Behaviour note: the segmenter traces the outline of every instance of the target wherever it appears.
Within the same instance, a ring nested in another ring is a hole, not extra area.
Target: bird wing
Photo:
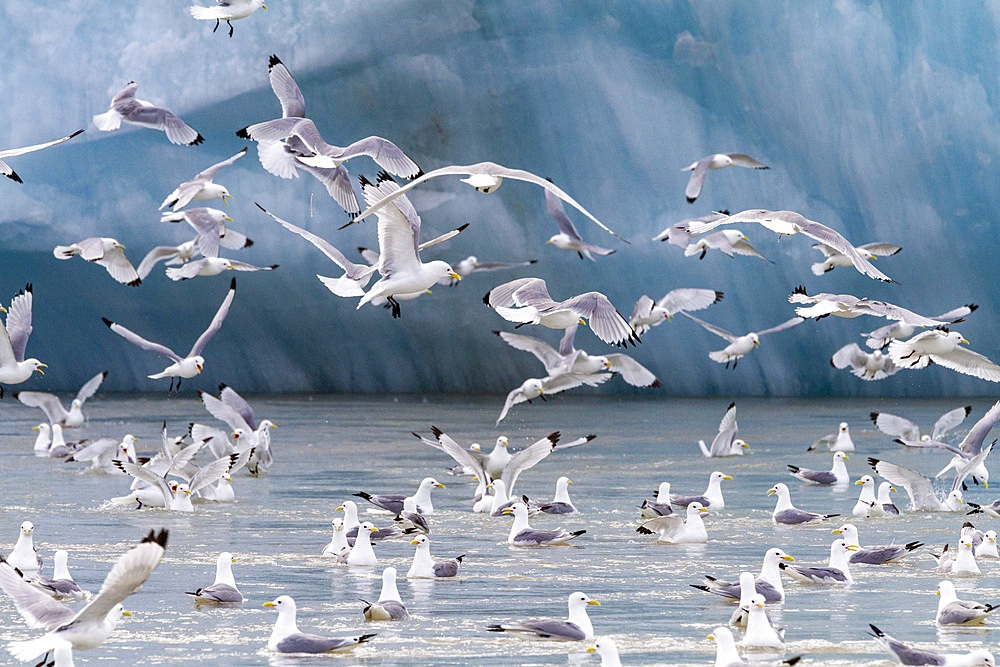
[[[557,444],[553,449],[553,451],[561,450],[578,446],[588,443],[598,436],[592,434],[570,441]]]
[[[950,322],[932,319],[918,314],[914,312],[887,302],[862,298],[853,305],[852,309],[860,310],[867,314],[884,317],[888,319],[898,321],[915,326],[930,327],[943,326]]]
[[[512,406],[527,400],[521,390],[520,386],[509,392],[506,398],[500,414],[495,424],[498,425],[506,416]]]
[[[974,304],[968,304],[946,312],[934,317],[934,319],[941,320],[948,320],[953,322],[959,318],[963,318],[978,309],[978,305]]]
[[[723,292],[709,289],[693,288],[678,288],[670,291],[657,302],[657,306],[666,310],[670,316],[680,311],[700,310],[720,301],[724,296]]]
[[[954,491],[961,488],[965,480],[972,471],[977,467],[982,464],[990,453],[996,441],[985,447],[975,456],[967,460],[962,467],[957,472],[950,491]]]
[[[384,278],[395,272],[414,273],[419,272],[420,264],[418,245],[420,230],[420,218],[413,212],[413,219],[405,214],[413,209],[408,199],[402,199],[396,205],[379,208],[378,215],[379,263],[378,269]],[[399,186],[382,172],[374,185],[366,177],[361,177],[361,186],[366,202],[377,202],[400,190]]]
[[[582,375],[574,373],[563,373],[556,376],[548,377],[543,380],[543,388],[546,394],[552,394],[571,389],[584,384],[588,386],[595,387],[603,383],[612,377],[612,373],[599,373],[588,375]]]
[[[207,486],[214,483],[220,478],[227,473],[234,464],[239,455],[235,454],[231,454],[216,459],[200,469],[189,481],[189,486],[191,493],[195,493]]]
[[[669,515],[656,517],[642,523],[636,531],[641,533],[643,528],[649,532],[643,534],[657,533],[661,533],[668,538],[672,535],[677,533],[684,525],[685,516],[681,514],[671,514]]]
[[[227,424],[233,430],[241,428],[249,432],[256,430],[250,426],[242,414],[224,401],[198,389],[198,393],[206,409],[211,415]]]
[[[29,626],[33,628],[42,628],[49,631],[56,629],[72,619],[75,612],[67,605],[52,598],[25,581],[15,568],[6,563],[0,563],[0,586],[12,599],[18,612]]]
[[[920,435],[917,425],[904,418],[892,414],[878,412],[880,413],[871,413],[871,418],[877,429],[888,435],[899,437],[906,440],[914,441],[919,439]]]
[[[227,159],[212,165],[196,175],[192,181],[199,181],[208,182],[213,180],[215,175],[222,169],[232,164],[237,160],[241,158],[246,154],[248,149],[245,147],[240,151]],[[178,203],[174,208],[181,208],[184,204]]]
[[[546,285],[544,280],[530,277],[513,280],[497,286],[490,290],[484,300],[488,305],[494,308],[502,307],[507,308],[529,305],[541,307],[548,307],[555,303],[548,294]]]
[[[305,117],[305,100],[299,88],[284,63],[275,55],[271,55],[269,61],[269,80],[272,88],[281,105],[283,117]]]
[[[522,472],[531,468],[550,454],[558,442],[561,433],[557,431],[537,441],[513,455],[511,459],[504,467],[501,477],[510,496],[513,492],[513,486]]]
[[[708,323],[682,310],[682,314],[699,324],[708,331],[721,337],[731,343],[736,340],[736,336],[720,327]]]
[[[653,373],[636,361],[627,355],[619,353],[605,355],[610,363],[612,371],[621,374],[622,378],[630,385],[640,387],[660,386],[660,382]]]
[[[826,258],[835,257],[841,255],[840,252],[823,243],[812,244],[812,248],[819,250]]]
[[[941,503],[934,491],[932,481],[924,475],[899,465],[876,459],[870,458],[869,463],[878,474],[893,484],[903,486],[908,493],[913,509],[917,511],[940,511]]]
[[[728,155],[733,161],[735,165],[747,168],[762,169],[769,169],[769,167],[750,157],[744,154],[738,153],[729,153]]]
[[[147,253],[142,260],[136,270],[138,276],[143,279],[148,276],[155,264],[163,260],[177,255],[178,251],[176,246],[157,246]]]
[[[477,476],[489,483],[490,479],[486,473],[482,459],[475,456],[468,450],[462,447],[452,438],[438,429],[436,426],[432,426],[432,432],[437,439],[437,443],[443,451],[453,458],[456,462],[473,470],[477,471]]]
[[[220,393],[220,399],[238,413],[245,421],[251,430],[257,430],[259,425],[252,408],[246,400],[231,387],[222,383],[219,387]]]
[[[43,410],[50,424],[60,423],[66,419],[68,414],[58,397],[51,393],[28,391],[21,391],[16,394],[19,401],[26,406],[35,407],[39,408]]]
[[[872,278],[886,282],[895,282],[875,267],[867,258],[864,253],[860,252],[845,238],[833,229],[814,221],[803,218],[797,214],[793,214],[803,219],[796,222],[799,226],[802,233],[831,247],[843,254],[848,258],[858,271]],[[784,213],[792,213],[785,211],[779,211],[777,217]]]
[[[688,183],[685,190],[685,196],[689,202],[694,202],[701,192],[707,173],[709,163],[711,159],[709,156],[698,161],[695,165]]]
[[[350,177],[345,166],[341,164],[333,168],[316,167],[304,164],[298,163],[299,167],[311,174],[324,185],[328,193],[343,209],[349,215],[353,217],[361,210],[351,184]],[[265,145],[261,144],[258,150]]]
[[[638,336],[628,322],[615,308],[604,294],[593,291],[573,297],[562,302],[560,306],[570,309],[577,315],[587,318],[592,331],[603,341],[610,344],[624,345],[628,342],[634,343],[639,341]]]
[[[546,188],[544,193],[547,212],[555,221],[560,232],[577,241],[583,241],[571,220],[566,215],[564,207],[560,198]]]
[[[566,193],[552,183],[534,174],[523,170],[507,168],[491,162],[483,162],[472,165],[464,166],[448,166],[433,170],[420,176],[404,186],[394,195],[389,197],[384,201],[375,203],[356,217],[353,222],[360,220],[389,203],[393,198],[426,181],[440,176],[451,175],[486,175],[525,181],[539,185],[576,208],[603,229],[617,238],[626,241],[601,222]]]
[[[948,411],[943,414],[935,423],[932,428],[932,438],[937,439],[943,436],[949,431],[955,428],[963,422],[971,412],[972,406],[965,406]],[[980,421],[986,420],[985,415]],[[975,432],[977,424],[972,430]],[[992,423],[987,430],[992,428]],[[991,422],[995,423],[996,419]]]
[[[164,507],[169,507],[173,497],[173,493],[164,477],[152,471],[147,467],[127,461],[115,460],[114,465],[127,474],[158,488],[162,493],[164,500]]]
[[[560,342],[558,351],[560,356],[564,359],[577,351],[575,347],[575,335],[579,326],[578,324],[574,324],[566,328]],[[573,364],[570,364],[570,369]]]
[[[157,535],[152,531],[137,545],[121,556],[106,577],[99,592],[73,619],[68,625],[79,623],[85,621],[103,621],[112,608],[130,595],[140,590],[142,586],[159,563],[164,553],[168,534],[167,529],[161,529]]]
[[[124,338],[129,342],[145,350],[160,354],[167,357],[176,362],[182,361],[181,357],[165,346],[145,339],[119,324],[110,321],[104,318],[105,324],[114,332]]]
[[[794,317],[774,327],[756,332],[759,337],[767,334],[778,332],[792,327],[802,323],[806,319],[799,317]]]
[[[963,347],[956,347],[950,351],[943,353],[936,353],[929,355],[934,362],[946,368],[992,382],[1000,382],[1000,367],[983,355]]]
[[[649,296],[643,294],[637,301],[634,307],[630,320],[630,322],[634,322],[639,319],[644,319],[648,318],[655,303]],[[664,301],[670,295],[663,297]]]
[[[489,271],[504,270],[529,266],[537,262],[537,260],[528,260],[528,261],[512,263],[494,262],[476,262],[472,270],[474,272],[484,272]]]
[[[178,267],[168,267],[166,270],[166,276],[175,281],[195,278],[208,262],[208,258],[193,260],[185,263]]]
[[[551,373],[560,365],[563,360],[562,356],[548,344],[540,339],[528,336],[506,332],[497,332],[498,336],[515,349],[531,353],[544,365],[547,373]]]
[[[736,410],[735,401],[729,405],[720,423],[717,435],[713,440],[710,450],[710,456],[723,456],[729,454],[734,440],[738,432],[738,425],[736,419]]]
[[[977,455],[982,449],[982,444],[986,436],[1000,418],[1000,401],[997,401],[973,427],[961,442],[959,448],[971,456]],[[938,434],[938,425],[950,415],[953,415],[952,420],[958,419],[954,424],[943,429],[942,433],[952,428],[963,421],[968,412],[968,408],[959,408],[948,413],[941,417],[935,425],[934,432]]]
[[[28,284],[25,288],[19,291],[12,300],[7,315],[5,326],[14,358],[18,362],[24,361],[27,342],[32,330],[32,315],[33,293],[32,285]]]
[[[168,109],[152,106],[148,107],[139,105],[123,114],[125,120],[135,124],[145,125],[165,132],[169,141],[174,144],[187,145],[198,145],[204,141],[200,134]]]
[[[115,247],[104,253],[102,258],[95,260],[96,263],[104,267],[108,272],[117,282],[133,286],[140,284],[141,280],[136,270],[120,248]]]
[[[188,356],[194,356],[199,355],[210,340],[221,327],[228,313],[235,295],[236,285],[236,280],[233,278],[227,294],[207,329],[198,338],[192,348]]]
[[[233,270],[246,272],[263,271],[268,271],[279,267],[278,265],[258,266],[235,260],[229,260]]]
[[[81,402],[81,404],[91,397],[98,389],[107,375],[108,371],[104,371],[99,373],[86,382],[79,390],[75,398]]]
[[[9,149],[0,151],[0,159],[17,156],[23,154],[40,150],[62,143],[71,139],[82,133],[85,130],[81,129],[65,137],[56,140],[38,144],[20,148]],[[4,175],[8,175],[4,171]]]
[[[892,244],[880,242],[874,242],[857,246],[858,250],[863,250],[875,256],[890,256],[899,252],[902,248]]]
[[[277,222],[290,231],[300,236],[311,243],[331,260],[343,269],[348,277],[358,281],[362,276],[367,270],[370,277],[370,267],[350,262],[342,252],[320,237],[310,232],[276,216],[257,204],[259,208]]]
[[[837,350],[831,357],[831,363],[835,368],[842,369],[849,367],[854,368],[862,367],[867,359],[867,354],[855,343],[850,343]]]
[[[376,136],[369,136],[353,143],[346,147],[329,151],[325,153],[338,160],[345,160],[362,155],[370,157],[381,167],[391,173],[406,178],[415,178],[422,173],[419,167],[400,149],[392,142],[384,138]]]

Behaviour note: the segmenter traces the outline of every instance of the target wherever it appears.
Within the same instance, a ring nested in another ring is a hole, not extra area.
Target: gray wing
[[[118,248],[114,248],[104,253],[103,257],[93,261],[105,268],[108,272],[117,282],[132,286],[136,286],[141,283],[141,279],[133,266],[127,258],[122,250]]]
[[[566,514],[573,514],[577,513],[576,508],[570,504],[562,502],[549,502],[540,504],[539,508],[543,513],[559,515]]]
[[[547,212],[555,221],[560,232],[577,241],[583,241],[572,222],[566,214],[561,200],[553,193],[546,189],[544,193]]]
[[[204,588],[198,589],[196,596],[219,602],[228,603],[237,603],[242,602],[244,598],[238,590],[227,584],[220,583],[214,584]]]
[[[1000,382],[1000,367],[983,355],[963,347],[957,347],[950,351],[943,353],[935,353],[931,355],[931,360],[944,367],[985,380],[993,382]]]
[[[208,261],[207,257],[202,259],[194,260],[187,262],[178,267],[167,267],[166,274],[170,279],[175,281],[195,278]]]
[[[540,339],[528,336],[506,332],[497,332],[498,336],[514,349],[529,352],[543,363],[547,373],[552,373],[563,362],[563,357],[549,345]]]
[[[601,340],[607,343],[623,346],[630,342],[634,344],[640,340],[635,332],[622,315],[618,312],[605,295],[598,292],[588,292],[563,301],[560,305],[587,319],[592,330]]]
[[[222,169],[232,164],[237,160],[245,155],[248,149],[245,146],[241,151],[225,160],[212,165],[196,175],[192,180],[205,182],[212,181],[217,173]]]
[[[605,355],[611,364],[611,370],[620,374],[625,381],[632,386],[643,387],[654,387],[661,386],[660,382],[652,372],[630,357],[624,354],[617,353]]]
[[[27,342],[32,330],[32,315],[33,293],[32,285],[28,284],[25,289],[19,291],[17,295],[12,299],[10,308],[8,311],[5,326],[14,358],[18,362],[24,361]]]
[[[435,561],[433,568],[434,576],[439,578],[452,577],[456,577],[459,567],[459,561],[455,559]]]
[[[836,476],[831,472],[806,469],[798,469],[793,475],[804,478],[815,483],[825,485],[832,485],[836,483]]]
[[[275,264],[266,266],[258,266],[235,260],[230,260],[230,264],[233,270],[246,272],[267,271],[273,270],[280,265]]]
[[[858,271],[872,278],[887,282],[895,282],[875,267],[864,254],[860,252],[836,231],[820,223],[803,218],[798,223],[802,233],[827,245],[847,256]],[[780,210],[777,214],[788,213]]]
[[[131,123],[148,126],[165,132],[171,143],[183,145],[197,145],[203,142],[204,138],[195,130],[168,109],[157,107],[149,107],[138,105],[121,115]]]
[[[711,160],[710,156],[697,161],[685,190],[685,195],[688,201],[692,203],[696,200],[700,193],[706,177],[709,163]]]
[[[371,267],[353,263],[340,251],[322,238],[276,216],[257,204],[259,208],[277,222],[290,231],[300,236],[311,243],[325,255],[343,269],[348,277],[356,280],[360,279],[365,272],[370,272]]]
[[[164,507],[169,507],[173,498],[173,494],[164,476],[151,470],[150,468],[127,461],[115,460],[114,463],[120,470],[131,476],[159,489],[163,497],[164,503]]]
[[[342,164],[332,168],[315,167],[300,163],[297,166],[311,174],[324,185],[328,193],[344,210],[349,216],[355,216],[361,210],[352,186],[346,166]]]
[[[643,294],[637,301],[635,305],[631,316],[630,321],[634,321],[640,318],[647,318],[651,313],[652,308],[655,303],[649,296]],[[663,299],[667,299],[666,295]]]
[[[195,493],[209,485],[214,483],[226,473],[233,465],[239,455],[233,454],[221,457],[213,461],[199,470],[189,482],[190,492]]]
[[[405,273],[418,271],[421,263],[419,257],[419,246],[421,221],[414,208],[407,198],[401,197],[394,200],[394,205],[381,209],[377,215],[378,221],[379,259],[378,270],[385,277],[397,271]],[[365,177],[360,178],[362,192],[367,202],[378,202],[399,191],[399,186],[385,173],[381,171],[374,184]]]
[[[940,653],[913,648],[887,635],[881,639],[889,652],[893,654],[900,663],[904,665],[923,665],[942,666],[947,663],[945,655]]]
[[[750,157],[744,154],[736,153],[728,153],[727,155],[732,159],[734,164],[741,167],[757,169],[769,169],[769,167]]]
[[[337,149],[323,152],[338,160],[346,160],[357,156],[364,155],[372,158],[379,166],[393,174],[406,178],[415,178],[422,173],[419,167],[400,149],[392,142],[379,136],[370,136],[357,141],[342,149]]]
[[[501,307],[511,308],[526,305],[550,305],[554,302],[549,295],[544,280],[537,278],[521,278],[496,286],[487,293],[486,304],[494,308]],[[530,299],[530,303],[526,303],[523,299]]]
[[[951,452],[956,455],[965,458],[970,458],[960,449],[947,443],[930,439],[926,440],[913,441],[897,438],[893,442],[909,447],[915,448],[938,449]]]
[[[436,426],[432,426],[432,433],[434,434],[441,449],[461,465],[476,471],[480,478],[489,481],[483,463],[483,459],[472,452],[462,447],[452,438],[438,429]]]
[[[188,356],[194,356],[199,355],[210,340],[221,327],[229,311],[235,295],[236,285],[236,281],[233,277],[228,293],[208,327],[195,342]]]
[[[774,520],[779,523],[794,525],[811,522],[822,516],[820,514],[809,512],[795,508],[784,510],[773,515]]]
[[[683,526],[685,519],[683,515],[674,513],[666,515],[655,517],[644,522],[638,527],[636,532],[643,534],[661,533],[662,532],[669,536],[677,531]]]
[[[714,325],[708,323],[682,310],[682,314],[699,324],[708,331],[717,335],[723,338],[729,342],[733,342],[736,338],[732,333]]]
[[[983,604],[960,600],[956,600],[944,607],[939,615],[938,622],[943,625],[960,624],[980,618],[994,609]]]
[[[941,437],[951,430],[955,428],[965,420],[971,412],[973,406],[969,405],[951,410],[942,415],[934,424],[932,428],[932,438],[937,439]]]
[[[729,454],[738,431],[738,425],[736,421],[736,410],[735,401],[729,405],[720,423],[717,435],[713,440],[710,450],[711,456],[724,456]]]
[[[517,545],[533,545],[535,546],[547,544],[566,535],[565,531],[561,530],[541,530],[529,528],[521,531],[514,538],[513,542]]]
[[[767,334],[778,332],[798,325],[805,321],[805,319],[800,317],[794,317],[774,327],[756,332],[759,337]]]
[[[933,319],[955,321],[959,318],[963,318],[978,309],[978,305],[974,304],[968,304],[946,312],[933,318]]]
[[[720,301],[723,297],[723,293],[715,290],[695,288],[681,288],[672,290],[659,300],[656,305],[666,310],[670,316],[682,311],[690,311],[703,309]]]
[[[856,247],[860,250],[863,250],[875,256],[890,256],[900,252],[902,248],[892,244],[880,242],[874,242],[872,243],[864,244]],[[942,318],[933,318],[937,320]]]
[[[823,582],[827,583],[836,582],[846,582],[847,578],[844,572],[840,569],[827,567],[804,567],[788,566],[788,569],[792,569],[799,573],[800,576],[815,582]]]
[[[359,638],[355,637],[349,638],[326,638],[310,634],[301,633],[290,635],[277,643],[277,651],[284,653],[323,653],[359,643]]]
[[[902,545],[889,545],[877,547],[860,549],[851,556],[849,560],[850,563],[857,563],[878,565],[887,563],[909,553],[910,549]]]
[[[557,451],[574,447],[589,443],[598,436],[591,434],[574,440],[557,444],[553,449],[553,451]]]
[[[107,375],[108,371],[104,371],[99,373],[86,382],[77,393],[76,400],[81,401],[81,404],[91,397],[98,389]]]
[[[51,631],[70,621],[75,615],[72,608],[56,600],[27,583],[11,566],[5,563],[0,563],[0,586],[13,600],[17,610],[28,625],[33,628],[41,628]]]
[[[861,367],[865,364],[868,355],[855,343],[850,343],[840,348],[832,355],[830,363],[836,368],[841,369],[849,367],[853,369]]]
[[[962,468],[957,471],[951,490],[952,491],[961,488],[964,481],[968,475],[972,473],[973,469],[982,464],[990,453],[996,441],[994,443],[987,446],[975,456],[967,460]]]
[[[502,624],[502,629],[509,631],[534,633],[542,637],[547,637],[574,640],[586,640],[586,634],[575,624],[565,620],[549,619],[532,619],[509,624]]]
[[[476,262],[473,268],[473,273],[478,272],[483,272],[500,270],[504,270],[529,266],[537,262],[537,260],[528,260],[528,261],[512,263],[492,262]]]
[[[231,387],[227,385],[220,385],[220,399],[239,414],[250,428],[252,430],[257,430],[259,425],[256,419],[254,411],[248,402]]]
[[[688,227],[686,223],[682,222],[671,226],[665,229],[653,238],[654,241],[667,241],[671,244],[684,248],[690,243],[690,235],[688,231]]]
[[[904,418],[884,412],[873,412],[870,416],[876,428],[886,434],[902,438],[906,440],[914,441],[919,439],[919,429],[915,424]]]
[[[39,408],[43,410],[50,424],[60,423],[64,421],[68,415],[68,413],[63,406],[57,396],[49,393],[29,391],[22,391],[17,393],[17,397],[20,402],[27,406]]]
[[[984,439],[1000,418],[1000,401],[997,401],[973,427],[965,437],[959,446],[968,456],[974,456],[980,453]],[[933,428],[936,435],[939,431],[939,426],[944,422],[944,427],[940,429],[941,435],[963,421],[971,407],[961,408],[951,411],[940,418]],[[951,415],[950,421],[944,421]]]
[[[285,65],[276,55],[271,55],[269,61],[269,80],[272,88],[281,105],[283,117],[305,117],[305,100],[299,88]]]
[[[699,495],[693,496],[685,496],[678,494],[671,494],[670,499],[671,503],[685,508],[693,502],[698,502],[707,507],[709,503],[708,499],[704,496]]]
[[[561,434],[557,431],[535,442],[513,455],[511,459],[504,467],[501,477],[506,486],[508,494],[512,494],[514,485],[522,472],[531,468],[550,454],[554,449]]]
[[[177,255],[178,251],[176,246],[157,246],[147,253],[136,269],[137,275],[143,279],[148,276],[155,264],[163,260]]]
[[[240,428],[250,431],[256,430],[255,427],[251,427],[242,413],[227,402],[199,389],[198,393],[206,410],[213,416],[226,424],[233,430]]]
[[[104,322],[112,331],[124,338],[129,342],[141,348],[167,357],[176,362],[181,361],[181,357],[165,346],[145,339],[119,324],[110,321],[105,318]]]
[[[907,492],[913,509],[917,511],[940,511],[941,503],[934,491],[933,485],[930,479],[919,473],[899,465],[876,459],[869,459],[869,463],[878,474],[896,486],[902,485]]]

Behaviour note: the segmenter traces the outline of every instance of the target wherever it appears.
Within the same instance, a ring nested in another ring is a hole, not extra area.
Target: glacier
[[[70,143],[10,160],[25,183],[0,182],[0,297],[5,302],[26,283],[34,284],[34,329],[28,352],[49,364],[49,373],[17,388],[70,391],[103,367],[110,370],[106,390],[157,391],[166,387],[144,377],[166,365],[105,330],[103,316],[185,353],[206,325],[229,285],[222,277],[172,283],[158,269],[137,289],[116,284],[98,267],[53,258],[52,247],[95,235],[117,237],[135,264],[151,246],[188,240],[188,230],[160,223],[156,206],[178,183],[245,146],[234,130],[281,114],[267,81],[267,58],[273,52],[286,63],[304,92],[308,112],[328,141],[342,145],[372,133],[390,138],[426,169],[488,160],[546,175],[632,243],[622,244],[571,211],[585,239],[618,251],[593,263],[543,244],[555,231],[539,188],[510,181],[487,197],[450,178],[436,179],[412,192],[428,238],[468,222],[464,234],[425,253],[427,259],[540,260],[528,271],[480,274],[403,305],[401,318],[330,295],[314,274],[336,274],[332,263],[256,209],[253,202],[328,239],[346,253],[377,244],[373,219],[337,232],[347,217],[315,179],[281,180],[262,171],[255,150],[217,177],[237,197],[226,210],[256,245],[233,255],[254,264],[281,264],[276,272],[238,275],[237,297],[225,326],[207,348],[205,372],[191,383],[207,389],[222,381],[249,392],[437,392],[504,393],[543,370],[532,357],[505,346],[490,330],[512,328],[480,301],[495,284],[526,274],[545,278],[557,300],[591,289],[606,293],[626,316],[642,293],[657,298],[675,286],[707,287],[725,292],[724,300],[697,315],[736,333],[769,327],[793,315],[787,297],[795,287],[881,298],[929,315],[972,301],[982,308],[957,327],[980,353],[1000,359],[1000,331],[990,323],[999,306],[995,218],[1000,192],[991,164],[1000,151],[999,2],[949,3],[637,0],[619,2],[346,0],[334,3],[280,0],[235,25],[234,38],[188,16],[184,3],[60,1],[0,4],[5,56],[0,62],[0,95],[6,101],[0,148],[32,144],[88,129]],[[649,332],[631,354],[659,376],[670,395],[883,396],[979,395],[992,390],[985,382],[935,367],[868,384],[828,364],[831,353],[883,321],[824,319],[772,336],[729,372],[706,357],[723,341],[681,317]],[[903,246],[902,253],[876,263],[900,284],[879,284],[845,268],[816,278],[808,270],[819,257],[806,238],[778,238],[762,229],[743,229],[772,264],[745,257],[684,258],[679,248],[649,240],[668,224],[721,209],[789,209],[831,226],[856,244],[883,240]],[[130,127],[105,135],[89,122],[129,79],[139,82],[138,96],[172,109],[207,138],[201,147],[172,146],[161,133]],[[713,152],[745,152],[772,167],[763,173],[733,168],[711,173],[697,203],[684,201],[685,165]],[[609,349],[583,328],[576,343],[593,354]],[[347,164],[353,176],[376,174],[375,164],[360,158]],[[615,378],[598,391],[606,394],[638,392]],[[560,332],[520,329],[555,344]]]

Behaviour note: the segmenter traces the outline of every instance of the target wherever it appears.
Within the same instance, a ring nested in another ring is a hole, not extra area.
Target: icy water
[[[492,427],[501,398],[253,397],[258,417],[273,419],[275,464],[266,476],[235,478],[236,504],[198,505],[193,515],[103,506],[106,498],[127,493],[128,480],[32,456],[33,426],[42,414],[5,398],[0,408],[0,552],[9,552],[23,519],[35,523],[35,542],[49,566],[54,549],[69,549],[71,570],[82,587],[96,591],[115,558],[153,527],[171,530],[166,556],[143,589],[125,602],[132,615],[99,649],[75,654],[78,664],[385,665],[503,665],[599,664],[583,644],[524,640],[484,630],[489,623],[535,616],[565,617],[567,594],[580,589],[602,603],[589,609],[597,635],[615,637],[624,664],[701,665],[714,663],[714,643],[705,636],[730,617],[732,605],[689,587],[704,572],[735,579],[742,570],[758,571],[764,551],[778,545],[804,564],[826,563],[835,525],[776,528],[770,519],[774,501],[765,491],[778,480],[788,483],[797,507],[849,515],[860,487],[839,490],[806,486],[785,473],[785,463],[829,469],[830,453],[805,453],[809,442],[848,421],[858,449],[847,463],[853,480],[869,471],[864,459],[877,455],[931,474],[947,463],[944,454],[905,452],[873,428],[867,414],[874,409],[906,416],[926,429],[946,409],[972,403],[968,429],[993,401],[738,400],[739,434],[752,444],[753,456],[711,460],[699,455],[697,438],[711,439],[729,401],[574,397],[516,407],[502,429]],[[802,654],[814,665],[885,665],[891,661],[865,633],[869,621],[901,639],[960,653],[979,646],[998,649],[997,626],[944,632],[935,627],[937,573],[925,549],[896,566],[852,568],[856,584],[843,588],[786,584],[786,603],[770,609],[787,629],[787,656]],[[434,492],[431,542],[434,556],[467,555],[457,581],[398,581],[411,621],[364,624],[358,598],[377,599],[382,566],[392,565],[405,575],[414,550],[406,540],[377,543],[378,569],[341,567],[318,555],[328,540],[333,509],[357,491],[412,493],[420,479],[431,474],[448,487]],[[557,476],[568,475],[579,516],[533,518],[533,526],[588,530],[570,546],[535,549],[511,548],[505,542],[510,520],[470,513],[473,482],[446,474],[451,460],[414,439],[410,431],[428,433],[432,423],[465,444],[475,440],[487,446],[504,433],[517,448],[557,429],[566,440],[593,432],[599,437],[588,446],[557,452],[520,477],[517,492],[550,499]],[[670,481],[675,492],[702,492],[713,469],[735,477],[723,485],[727,506],[708,520],[709,544],[671,547],[637,534],[639,503],[662,481]],[[154,449],[162,420],[177,434],[192,420],[214,423],[193,395],[94,399],[83,435],[116,437],[131,432],[140,438],[140,450]],[[277,656],[265,648],[276,613],[260,606],[282,593],[297,599],[300,629],[321,634],[379,633],[371,643],[341,656]],[[912,514],[893,519],[857,520],[863,546],[918,539],[934,546],[956,540],[964,515]],[[236,554],[235,577],[247,600],[239,609],[197,608],[183,592],[213,582],[216,555],[225,549]],[[985,577],[956,580],[961,597],[1000,602],[1000,563],[981,561]],[[6,596],[0,598],[0,641],[33,637]],[[966,499],[988,503],[993,493],[973,487]],[[993,519],[979,517],[979,528],[997,528]],[[901,491],[896,504],[908,505]]]

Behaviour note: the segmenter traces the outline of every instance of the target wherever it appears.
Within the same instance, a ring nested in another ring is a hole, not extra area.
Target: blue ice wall
[[[228,208],[236,226],[257,242],[237,258],[282,267],[268,274],[239,274],[238,294],[226,325],[208,347],[206,371],[193,384],[208,389],[221,380],[247,391],[434,392],[504,392],[543,370],[532,358],[503,344],[490,330],[511,328],[480,300],[497,283],[525,274],[546,278],[557,299],[591,289],[605,292],[626,316],[641,293],[656,297],[676,286],[722,289],[726,299],[700,315],[737,333],[769,327],[792,316],[786,298],[794,287],[882,298],[930,315],[973,301],[982,308],[959,327],[977,351],[999,359],[996,221],[1000,191],[992,164],[1000,155],[998,36],[999,11],[994,3],[671,1],[644,2],[280,0],[235,26],[233,38],[187,16],[185,2],[63,0],[43,3],[2,2],[3,56],[0,60],[0,147],[35,144],[86,126],[88,132],[70,143],[10,161],[26,183],[0,182],[0,292],[5,300],[28,281],[35,285],[35,329],[28,352],[50,364],[49,373],[21,388],[72,389],[99,369],[109,368],[109,390],[158,390],[161,384],[144,377],[166,364],[107,331],[102,315],[185,353],[223,298],[229,279],[207,278],[173,284],[158,269],[138,289],[117,285],[97,266],[54,260],[51,247],[95,235],[115,236],[135,263],[154,245],[182,242],[189,232],[158,221],[157,205],[176,184],[245,146],[234,130],[280,114],[265,73],[269,54],[283,58],[304,91],[309,112],[329,142],[342,145],[372,133],[391,138],[425,169],[490,160],[549,176],[632,244],[618,242],[574,214],[586,238],[619,251],[592,263],[543,243],[554,231],[538,188],[510,181],[486,197],[451,179],[438,179],[413,192],[428,237],[469,222],[461,237],[427,252],[426,258],[540,261],[529,272],[480,274],[403,306],[403,319],[331,295],[314,276],[336,270],[322,255],[256,210],[253,201],[330,239],[345,252],[377,244],[373,221],[337,232],[346,217],[315,179],[280,180],[263,171],[252,152],[218,178],[238,197]],[[828,365],[830,353],[881,321],[825,319],[770,337],[732,372],[706,358],[722,341],[684,319],[650,331],[634,354],[675,394],[878,395],[991,394],[994,386],[937,367],[867,384]],[[903,245],[901,254],[877,262],[899,285],[882,285],[846,268],[815,278],[808,265],[820,257],[805,238],[777,239],[764,229],[743,229],[772,264],[745,257],[684,258],[678,248],[648,240],[662,228],[687,216],[757,207],[794,210],[840,231],[856,244],[878,240]],[[129,79],[139,82],[139,96],[171,108],[207,137],[201,147],[172,146],[161,133],[131,127],[104,135],[89,121]],[[684,201],[685,164],[718,150],[746,152],[772,166],[765,172],[731,169],[710,173],[704,192],[693,206]],[[583,330],[577,342],[593,353],[609,348]],[[376,173],[374,163],[361,159],[348,164],[354,175]],[[632,390],[617,379],[601,389],[608,394]],[[556,343],[558,332],[522,330]]]

